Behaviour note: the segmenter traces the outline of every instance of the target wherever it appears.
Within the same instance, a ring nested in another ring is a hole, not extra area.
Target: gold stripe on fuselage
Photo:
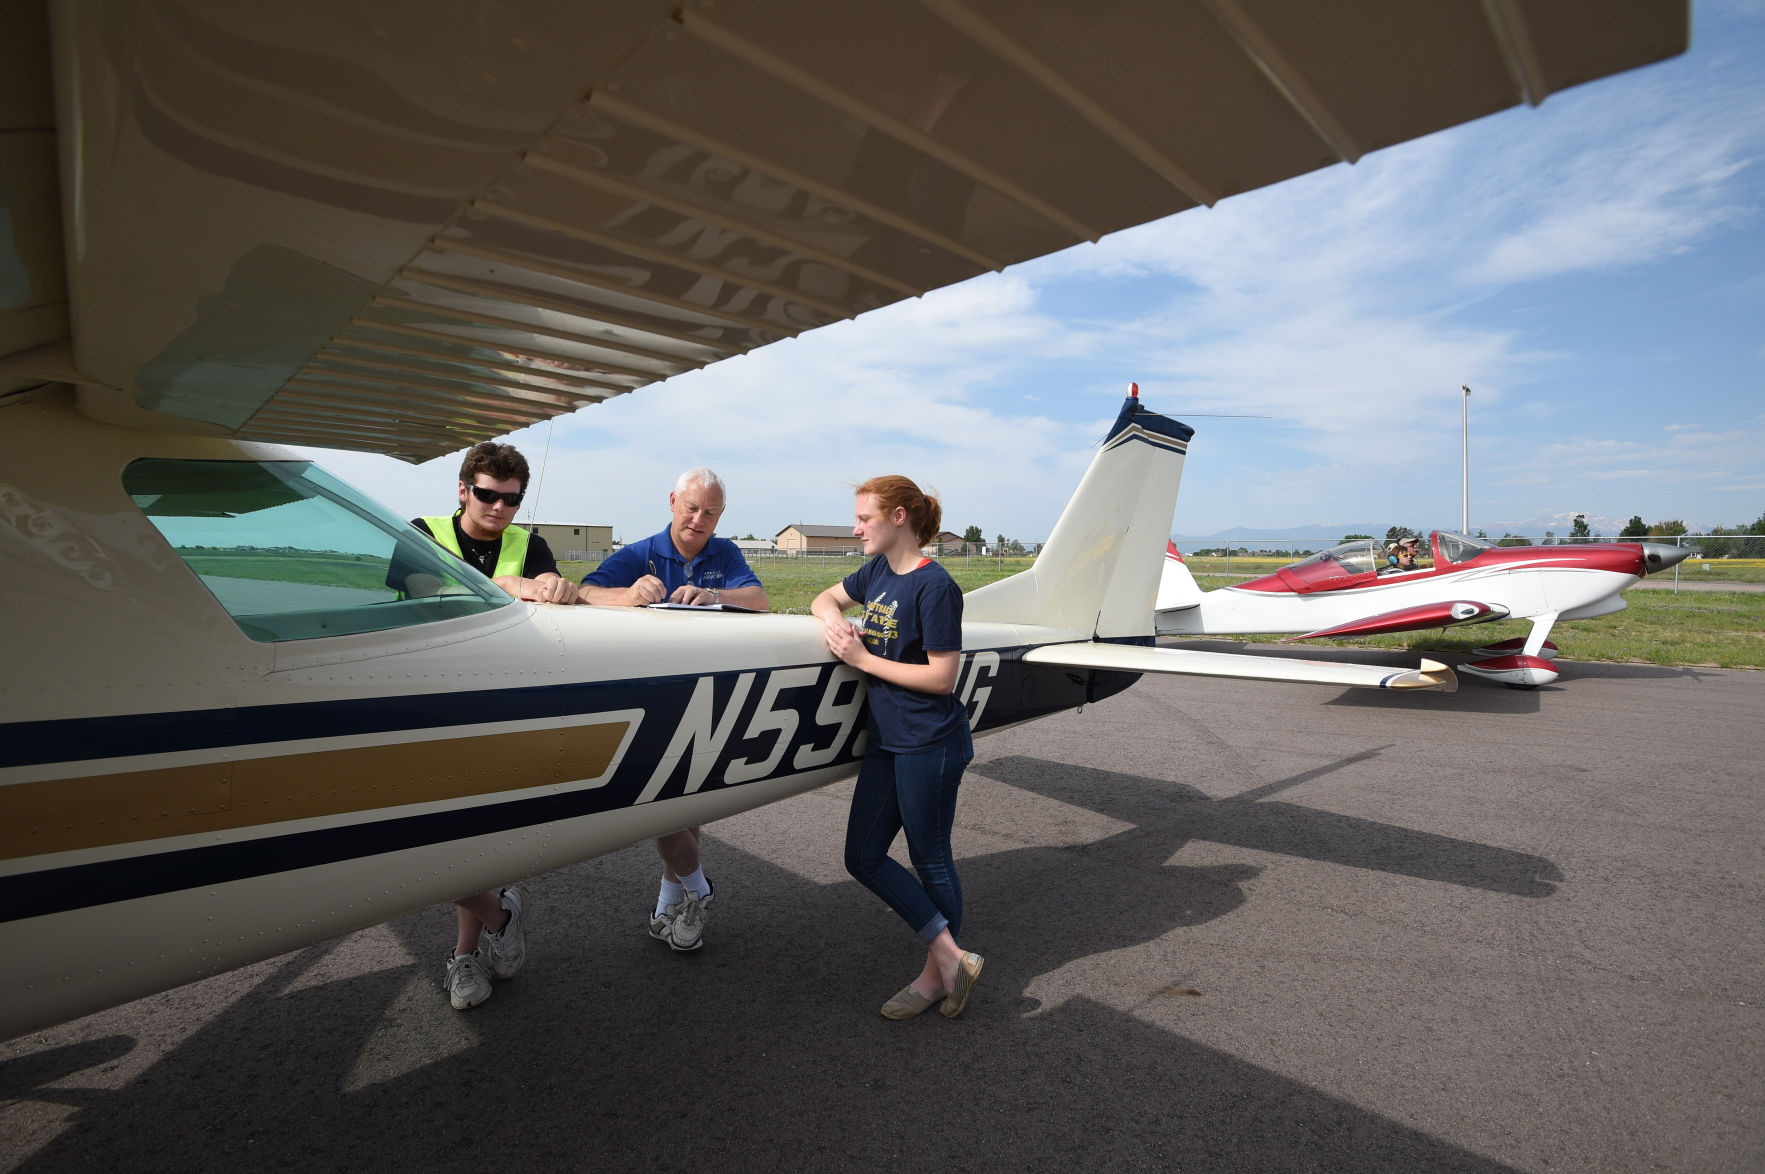
[[[621,722],[379,745],[0,785],[0,860],[509,792],[597,778],[607,772],[632,723]]]

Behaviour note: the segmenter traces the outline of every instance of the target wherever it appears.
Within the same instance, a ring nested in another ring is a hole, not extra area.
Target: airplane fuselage
[[[514,600],[452,559],[453,594],[409,599],[384,582],[415,531],[283,449],[117,427],[83,417],[64,393],[6,407],[0,536],[6,673],[0,683],[0,915],[34,944],[10,969],[0,1038],[775,800],[849,775],[865,749],[865,678],[827,653],[820,621],[804,616],[541,605]],[[965,622],[957,692],[981,734],[1114,694],[1138,673],[1023,663],[1031,646],[1091,639],[1094,633],[1020,622]],[[310,550],[290,549],[302,511],[333,511]],[[1118,460],[1175,463],[1150,445],[1127,444]],[[1159,508],[1167,516],[1177,480],[1170,471]],[[255,541],[222,548],[212,533]],[[830,584],[849,569],[829,563]]]
[[[1624,609],[1620,593],[1638,582],[1643,572],[1640,547],[1632,543],[1577,547],[1522,547],[1490,549],[1466,564],[1379,577],[1366,583],[1303,593],[1292,590],[1273,576],[1203,593],[1196,608],[1159,614],[1160,634],[1302,633],[1337,627],[1360,618],[1440,602],[1473,601],[1505,608],[1508,619],[1556,613],[1560,619],[1588,618]]]

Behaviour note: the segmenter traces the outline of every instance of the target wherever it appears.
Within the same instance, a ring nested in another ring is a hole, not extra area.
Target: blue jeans
[[[873,746],[867,751],[858,776],[846,829],[845,866],[849,874],[873,891],[929,943],[947,926],[955,937],[960,931],[963,898],[949,843],[961,777],[974,752],[967,722],[942,745],[923,751],[898,754]],[[904,828],[916,877],[887,854],[892,843]]]

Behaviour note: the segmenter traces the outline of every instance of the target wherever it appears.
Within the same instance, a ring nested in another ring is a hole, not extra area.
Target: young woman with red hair
[[[962,1013],[984,960],[958,946],[963,900],[950,845],[959,782],[974,753],[966,711],[953,695],[961,655],[962,594],[948,573],[919,549],[938,532],[942,507],[905,476],[884,476],[867,481],[856,490],[854,531],[871,561],[815,599],[811,611],[824,622],[827,645],[837,658],[867,673],[869,716],[867,748],[855,789],[846,832],[845,868],[901,916],[928,944],[921,975],[882,1006],[882,1015],[892,1019],[912,1018],[939,1002],[942,1014],[952,1018]],[[905,830],[914,872],[891,859],[888,849],[899,832]],[[843,613],[862,604],[863,620],[855,626]]]

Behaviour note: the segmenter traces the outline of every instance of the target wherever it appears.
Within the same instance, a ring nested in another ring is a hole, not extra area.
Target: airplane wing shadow
[[[1563,877],[1555,863],[1536,855],[1268,799],[1271,795],[1307,779],[1367,758],[1369,751],[1233,797],[1216,799],[1186,784],[1018,756],[974,763],[971,771],[1136,825],[1134,831],[1122,835],[1147,840],[1137,854],[1154,868],[1190,839],[1206,841],[1524,897],[1549,897]]]

